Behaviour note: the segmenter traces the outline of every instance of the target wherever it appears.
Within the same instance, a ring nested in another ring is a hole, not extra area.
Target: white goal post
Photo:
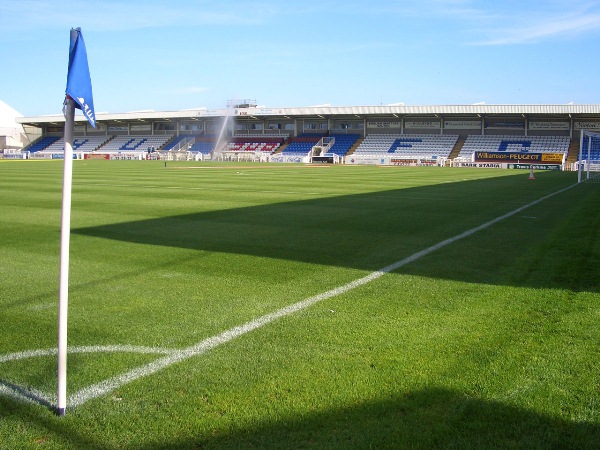
[[[579,155],[577,163],[578,173],[578,182],[590,180],[600,180],[600,133],[585,130],[581,130]]]

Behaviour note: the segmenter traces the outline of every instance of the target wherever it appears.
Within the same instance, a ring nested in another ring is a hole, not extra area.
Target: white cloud
[[[600,30],[600,14],[582,14],[556,17],[545,17],[523,23],[522,21],[518,26],[507,28],[488,29],[489,38],[475,43],[477,45],[508,45],[536,43],[548,39],[564,37],[572,37],[580,35],[585,32],[596,31]]]

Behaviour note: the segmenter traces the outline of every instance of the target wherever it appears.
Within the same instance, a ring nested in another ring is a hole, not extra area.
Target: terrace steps
[[[346,156],[353,154],[363,141],[364,139],[364,137],[362,137],[358,139],[357,140],[354,144],[348,151],[346,154]]]
[[[453,148],[448,157],[449,159],[453,159],[457,157],[462,149],[465,142],[466,142],[467,136],[463,135],[460,135]]]
[[[566,159],[567,164],[571,163],[575,163],[577,161],[580,148],[580,144],[579,140],[575,139],[572,139],[570,143]]]

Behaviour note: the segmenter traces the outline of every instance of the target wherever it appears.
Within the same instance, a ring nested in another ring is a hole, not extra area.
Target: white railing
[[[195,137],[190,137],[192,138],[184,139],[175,146],[168,151],[172,152],[176,152],[189,151],[189,149],[195,142]]]
[[[322,156],[327,153],[328,153],[335,143],[335,137],[324,137],[319,140],[319,142],[313,146],[309,155],[310,157],[315,156]]]

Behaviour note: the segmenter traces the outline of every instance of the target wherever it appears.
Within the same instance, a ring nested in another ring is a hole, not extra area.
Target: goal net
[[[577,163],[578,165],[578,179],[581,183],[582,181],[591,182],[600,182],[600,133],[583,130],[581,132],[580,145],[580,149]]]

